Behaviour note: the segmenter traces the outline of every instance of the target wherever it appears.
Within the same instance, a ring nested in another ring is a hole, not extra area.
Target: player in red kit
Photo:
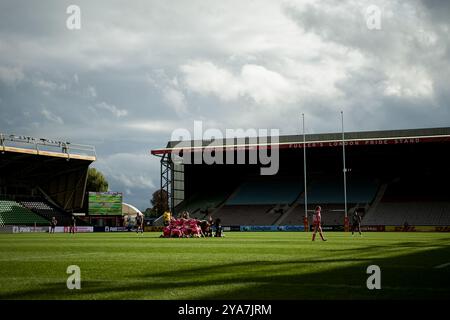
[[[327,241],[326,240],[323,236],[321,225],[321,208],[322,207],[318,206],[315,208],[315,212],[313,218],[314,230],[312,238],[312,241],[315,241],[315,239],[317,231],[318,231],[320,236],[323,241]]]

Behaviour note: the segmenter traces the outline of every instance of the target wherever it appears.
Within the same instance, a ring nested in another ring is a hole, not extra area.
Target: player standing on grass
[[[360,235],[361,236],[362,236],[361,229],[361,217],[358,213],[357,210],[355,210],[352,219],[352,236],[354,236],[354,232],[356,228],[357,229]]]
[[[52,217],[51,223],[50,224],[51,228],[50,229],[50,233],[55,233],[55,228],[57,224],[57,221],[55,217]]]
[[[139,214],[137,214],[136,217],[136,223],[137,227],[136,232],[138,235],[139,231],[143,234],[143,216]]]
[[[312,238],[312,241],[315,241],[315,239],[317,231],[318,231],[320,236],[323,241],[327,241],[326,240],[323,236],[321,225],[321,208],[322,207],[318,206],[315,208],[315,212],[313,218],[314,230]]]
[[[69,233],[75,234],[76,228],[76,219],[74,215],[72,215],[71,222],[69,230]]]

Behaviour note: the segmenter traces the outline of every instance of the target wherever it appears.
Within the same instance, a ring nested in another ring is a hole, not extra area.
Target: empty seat
[[[285,180],[263,180],[259,181],[248,181],[243,183],[238,189],[235,195],[226,202],[227,205],[256,205],[279,204],[289,204],[296,200],[299,195],[303,192],[303,186],[301,181]]]
[[[413,201],[409,202],[381,202],[374,211],[368,213],[368,214],[363,220],[363,225],[385,225],[402,226],[406,222],[410,225],[414,225],[418,226],[423,225],[427,225],[444,226],[449,225],[450,207],[450,202],[428,202]]]
[[[19,202],[25,207],[36,213],[49,221],[54,217],[55,217],[58,222],[58,225],[66,226],[71,224],[71,215],[60,210],[48,203],[43,200],[38,200],[32,199],[34,200],[23,200]],[[84,223],[78,223],[81,225]]]
[[[276,210],[270,210],[274,207],[270,205],[226,205],[219,210],[215,213],[213,215],[214,218],[220,218],[223,225],[270,225],[274,224],[276,220],[280,217],[282,213]]]
[[[0,200],[0,225],[48,225],[48,220],[38,215],[15,201],[9,200]]]

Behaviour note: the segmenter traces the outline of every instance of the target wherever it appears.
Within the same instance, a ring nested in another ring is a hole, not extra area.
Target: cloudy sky
[[[308,133],[332,132],[340,130],[339,110],[344,110],[347,131],[450,126],[450,1],[424,0],[384,1],[380,0],[280,1],[271,0],[187,1],[118,1],[42,0],[38,1],[0,0],[0,131],[95,145],[99,160],[93,165],[106,174],[112,190],[124,192],[125,200],[143,209],[149,206],[149,195],[159,186],[159,161],[150,155],[150,150],[165,145],[175,128],[193,130],[193,120],[203,121],[204,128],[278,128],[283,135],[299,132],[299,117],[303,111],[306,115]],[[67,29],[67,7],[75,3],[81,10],[81,30]]]

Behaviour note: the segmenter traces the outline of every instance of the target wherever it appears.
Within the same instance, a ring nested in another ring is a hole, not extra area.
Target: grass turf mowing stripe
[[[449,267],[450,265],[450,263],[446,263],[442,264],[434,267],[437,269],[446,268],[444,267]]]
[[[311,242],[311,233],[275,232],[234,233],[228,232],[225,238],[199,239],[160,239],[158,233],[145,233],[143,238],[132,233],[64,234],[26,234],[0,235],[0,299],[243,299],[320,299],[441,298],[450,297],[449,268],[433,269],[439,263],[450,260],[450,234],[439,233],[365,233],[364,238],[353,238],[347,233],[327,233],[328,242]],[[69,291],[66,287],[66,267],[72,263],[81,267],[82,290]],[[366,286],[366,267],[371,264],[379,264],[382,274],[382,290],[368,290]]]

